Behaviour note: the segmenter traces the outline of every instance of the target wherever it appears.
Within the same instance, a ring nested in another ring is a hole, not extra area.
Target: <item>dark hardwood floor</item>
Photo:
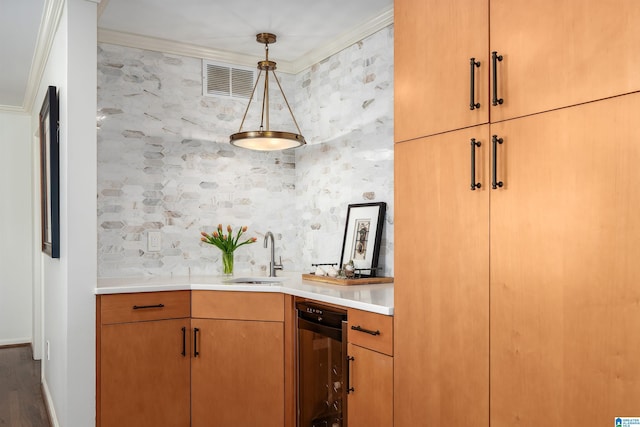
[[[0,427],[49,427],[50,425],[43,399],[40,382],[40,361],[33,361],[31,346],[20,346],[0,347]]]

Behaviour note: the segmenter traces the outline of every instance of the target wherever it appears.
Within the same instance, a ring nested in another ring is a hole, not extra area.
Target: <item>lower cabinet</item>
[[[348,348],[348,355],[350,359],[350,378],[349,383],[350,391],[348,397],[348,419],[349,427],[370,427],[374,426],[389,427],[393,425],[393,357],[349,343]]]
[[[290,364],[290,354],[285,359],[285,295],[277,293],[202,291],[176,291],[104,295],[98,297],[97,349],[97,427],[104,427],[208,427],[291,426],[290,421],[285,422],[285,360]]]
[[[189,293],[173,292],[110,295],[99,297],[97,314],[102,320],[98,322],[97,427],[126,427],[157,426],[188,427],[190,423],[190,395],[189,312],[190,308]],[[172,319],[173,315],[181,318]]]
[[[285,425],[284,336],[284,295],[272,294],[194,291],[192,329],[194,335],[191,366],[192,427],[262,426],[281,427]]]
[[[392,316],[386,316],[353,309],[348,309],[348,350],[349,374],[348,383],[347,418],[349,427],[393,427],[393,320]]]
[[[210,291],[173,291],[103,295],[97,297],[97,397],[96,426],[101,427],[234,427],[293,427],[295,423],[295,311],[292,297],[277,293]],[[348,349],[350,390],[347,400],[347,419],[350,427],[392,427],[393,420],[393,317],[349,309]]]

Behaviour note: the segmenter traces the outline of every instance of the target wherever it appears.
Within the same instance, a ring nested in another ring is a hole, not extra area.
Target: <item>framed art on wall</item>
[[[342,266],[352,260],[356,271],[363,277],[376,277],[376,270],[378,266],[378,261],[386,209],[386,203],[381,202],[377,203],[349,204],[348,209],[340,266]]]
[[[39,115],[40,163],[41,193],[41,229],[42,251],[54,258],[60,257],[59,176],[59,107],[56,86],[49,86]]]

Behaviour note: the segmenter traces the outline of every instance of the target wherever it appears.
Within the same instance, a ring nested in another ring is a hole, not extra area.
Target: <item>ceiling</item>
[[[270,58],[278,63],[278,70],[295,73],[331,55],[393,22],[393,0],[135,0],[102,0],[98,7],[98,41],[223,61],[241,65],[252,65],[264,55],[264,47],[255,42],[255,34],[270,31],[278,36],[277,42],[270,47]],[[43,11],[52,0],[0,0],[0,56],[3,60],[3,71],[0,75],[0,109],[23,109],[29,104],[25,97],[30,71],[33,66],[39,28]]]

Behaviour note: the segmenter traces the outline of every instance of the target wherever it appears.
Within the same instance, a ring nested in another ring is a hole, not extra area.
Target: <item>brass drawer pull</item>
[[[351,326],[351,329],[355,331],[361,332],[376,336],[381,334],[379,330],[374,330],[376,331],[365,329],[358,325],[359,326]]]
[[[133,308],[135,310],[144,309],[159,308],[163,308],[164,306],[164,304],[157,304],[155,305],[150,305],[142,306],[134,305]]]

